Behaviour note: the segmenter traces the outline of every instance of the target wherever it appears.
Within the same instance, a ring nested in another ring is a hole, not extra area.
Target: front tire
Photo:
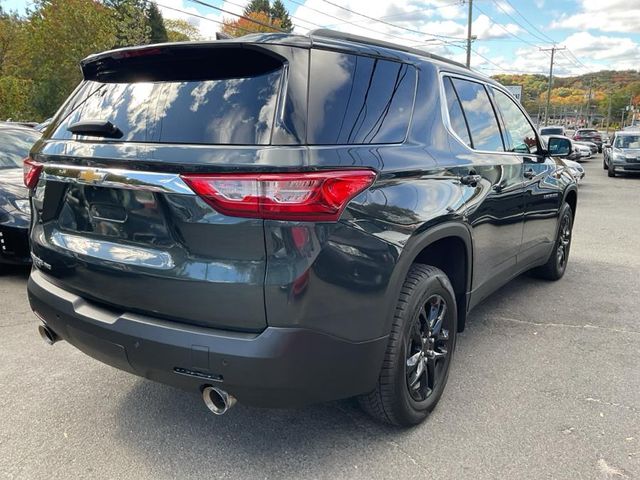
[[[446,274],[438,268],[420,264],[413,264],[404,283],[395,311],[389,342],[376,388],[370,393],[359,398],[360,404],[366,412],[380,421],[400,426],[410,426],[422,422],[436,406],[443,392],[447,381],[456,341],[457,323],[457,310],[454,290]]]
[[[532,270],[532,273],[536,276],[547,280],[556,281],[563,277],[568,262],[571,244],[573,223],[573,213],[571,207],[568,203],[564,203],[560,213],[557,235],[553,250],[547,262],[543,265]]]
[[[615,177],[616,175],[614,166],[612,161],[609,161],[607,170],[608,177]]]

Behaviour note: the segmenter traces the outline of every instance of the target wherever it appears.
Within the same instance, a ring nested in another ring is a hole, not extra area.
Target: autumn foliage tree
[[[272,18],[268,13],[260,11],[248,13],[245,18],[229,19],[224,19],[223,24],[222,31],[227,34],[233,37],[237,37],[245,35],[249,33],[269,33],[281,31],[281,23],[280,19]]]
[[[225,19],[222,30],[225,34],[236,37],[251,33],[286,32],[291,32],[293,29],[293,24],[284,4],[281,0],[275,0],[272,5],[269,0],[251,0],[244,9],[243,14],[244,18],[240,17],[231,19]]]

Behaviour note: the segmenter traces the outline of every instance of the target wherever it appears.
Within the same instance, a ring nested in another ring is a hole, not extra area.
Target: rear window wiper
[[[68,127],[67,130],[75,134],[82,135],[103,137],[110,138],[120,138],[123,136],[123,132],[116,126],[108,120],[85,120],[83,121],[75,122]]]

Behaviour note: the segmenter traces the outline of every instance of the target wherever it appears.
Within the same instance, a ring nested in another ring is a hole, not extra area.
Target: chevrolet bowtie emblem
[[[106,172],[101,172],[98,170],[82,170],[78,175],[78,179],[84,182],[93,184],[102,182],[106,176]]]

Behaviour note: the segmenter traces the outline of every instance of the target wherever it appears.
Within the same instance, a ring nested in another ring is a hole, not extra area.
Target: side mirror
[[[572,153],[572,143],[570,139],[563,137],[550,137],[548,140],[548,151],[549,155],[557,157],[566,157]]]
[[[604,143],[603,146],[603,148],[610,148],[611,146],[611,144],[607,142],[608,143]]]

